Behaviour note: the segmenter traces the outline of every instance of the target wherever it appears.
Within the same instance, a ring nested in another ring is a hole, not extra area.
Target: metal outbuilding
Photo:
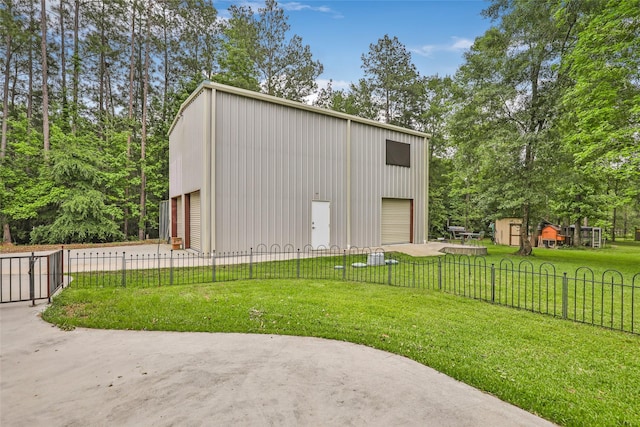
[[[427,240],[428,220],[428,135],[422,133],[284,99],[206,81],[183,104],[169,131],[169,189],[171,204],[171,237],[182,237],[184,246],[204,253],[248,250],[262,244],[267,246],[292,244],[294,248],[337,246],[341,248],[373,246],[396,243],[422,243]]]

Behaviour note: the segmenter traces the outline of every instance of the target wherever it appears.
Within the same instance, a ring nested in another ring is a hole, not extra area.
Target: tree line
[[[520,254],[530,254],[533,247],[526,233],[534,235],[542,220],[562,225],[575,225],[574,244],[581,244],[580,230],[586,221],[605,230],[609,239],[615,240],[617,234],[628,235],[640,224],[640,0],[492,0],[482,14],[494,25],[474,42],[454,76],[420,76],[412,64],[409,52],[396,38],[383,37],[362,57],[364,77],[344,91],[323,90],[319,99],[320,104],[330,108],[428,132],[432,135],[430,155],[430,237],[444,233],[444,224],[460,225],[480,231],[495,219],[506,217],[522,218]]]
[[[0,6],[3,55],[2,137],[0,149],[0,218],[5,242],[57,243],[119,240],[157,235],[159,202],[168,197],[168,129],[182,101],[205,79],[299,101],[315,91],[322,67],[299,36],[291,35],[286,15],[274,0],[269,0],[256,13],[247,6],[230,6],[230,19],[220,20],[211,0],[7,0]]]
[[[362,55],[363,77],[344,90],[318,89],[316,81],[324,69],[298,35],[292,34],[285,13],[275,0],[268,0],[256,12],[248,6],[230,5],[228,18],[221,20],[211,0],[6,0],[0,9],[3,50],[2,141],[0,148],[0,218],[5,242],[57,243],[138,239],[157,235],[159,202],[168,197],[168,129],[182,101],[205,79],[301,102],[315,94],[318,106],[431,133],[430,236],[440,235],[448,222],[479,230],[501,216],[520,216],[531,229],[541,220],[578,225],[587,217],[592,225],[603,226],[612,238],[640,224],[640,58],[640,0],[492,0],[483,13],[494,25],[472,45],[455,76],[420,76],[409,51],[396,37],[384,35]],[[521,253],[532,251],[527,239],[522,238]]]

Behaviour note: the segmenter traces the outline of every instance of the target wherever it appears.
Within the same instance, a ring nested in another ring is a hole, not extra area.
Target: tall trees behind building
[[[3,241],[64,243],[74,241],[101,241],[128,238],[143,238],[157,230],[158,202],[168,197],[168,129],[181,102],[204,80],[218,81],[299,101],[314,91],[323,66],[312,58],[309,46],[303,45],[300,37],[290,34],[287,18],[274,0],[268,0],[263,8],[255,12],[245,8],[232,8],[230,20],[220,20],[211,0],[5,0],[0,8],[2,90],[2,134],[0,150],[0,219],[3,231]]]
[[[475,41],[455,76],[422,76],[412,62],[411,51],[394,35],[382,35],[361,55],[363,77],[339,91],[329,86],[318,92],[316,82],[323,69],[299,36],[292,34],[285,13],[274,0],[266,0],[261,9],[230,5],[227,19],[220,19],[211,0],[5,0],[0,9],[0,71],[2,75],[2,136],[0,148],[0,216],[4,240],[60,243],[146,237],[157,229],[158,203],[168,197],[168,129],[182,101],[205,79],[298,101],[315,93],[318,106],[430,133],[430,236],[440,235],[448,222],[480,230],[498,217],[521,216],[532,230],[542,220],[579,226],[587,217],[591,225],[602,226],[612,238],[640,223],[640,0],[491,0],[483,14],[494,25]],[[532,253],[523,226],[520,253]]]
[[[544,220],[575,226],[574,242],[579,242],[581,225],[586,217],[592,226],[602,226],[611,240],[620,232],[630,234],[633,226],[640,226],[640,0],[583,1],[579,0],[491,0],[484,14],[494,25],[477,39],[465,56],[465,61],[454,77],[419,76],[406,49],[398,39],[384,35],[363,57],[364,78],[344,90],[323,89],[316,103],[325,107],[405,126],[431,133],[430,192],[430,235],[442,235],[448,221],[481,231],[498,217],[522,217],[520,254],[527,255],[533,250],[526,236],[528,228],[534,235],[537,225]]]

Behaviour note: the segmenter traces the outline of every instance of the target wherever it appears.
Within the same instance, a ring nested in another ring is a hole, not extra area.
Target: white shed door
[[[198,191],[190,194],[190,247],[195,250],[201,251],[201,213],[200,192]]]
[[[382,230],[381,235],[382,244],[411,243],[411,200],[405,199],[382,199]]]
[[[312,201],[312,221],[311,240],[312,246],[315,250],[321,247],[329,248],[330,244],[330,202],[326,201]]]

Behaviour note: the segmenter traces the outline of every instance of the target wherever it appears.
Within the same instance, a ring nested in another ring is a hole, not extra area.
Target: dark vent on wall
[[[390,140],[386,140],[386,164],[400,166],[409,168],[411,165],[411,155],[410,144],[398,142]]]

